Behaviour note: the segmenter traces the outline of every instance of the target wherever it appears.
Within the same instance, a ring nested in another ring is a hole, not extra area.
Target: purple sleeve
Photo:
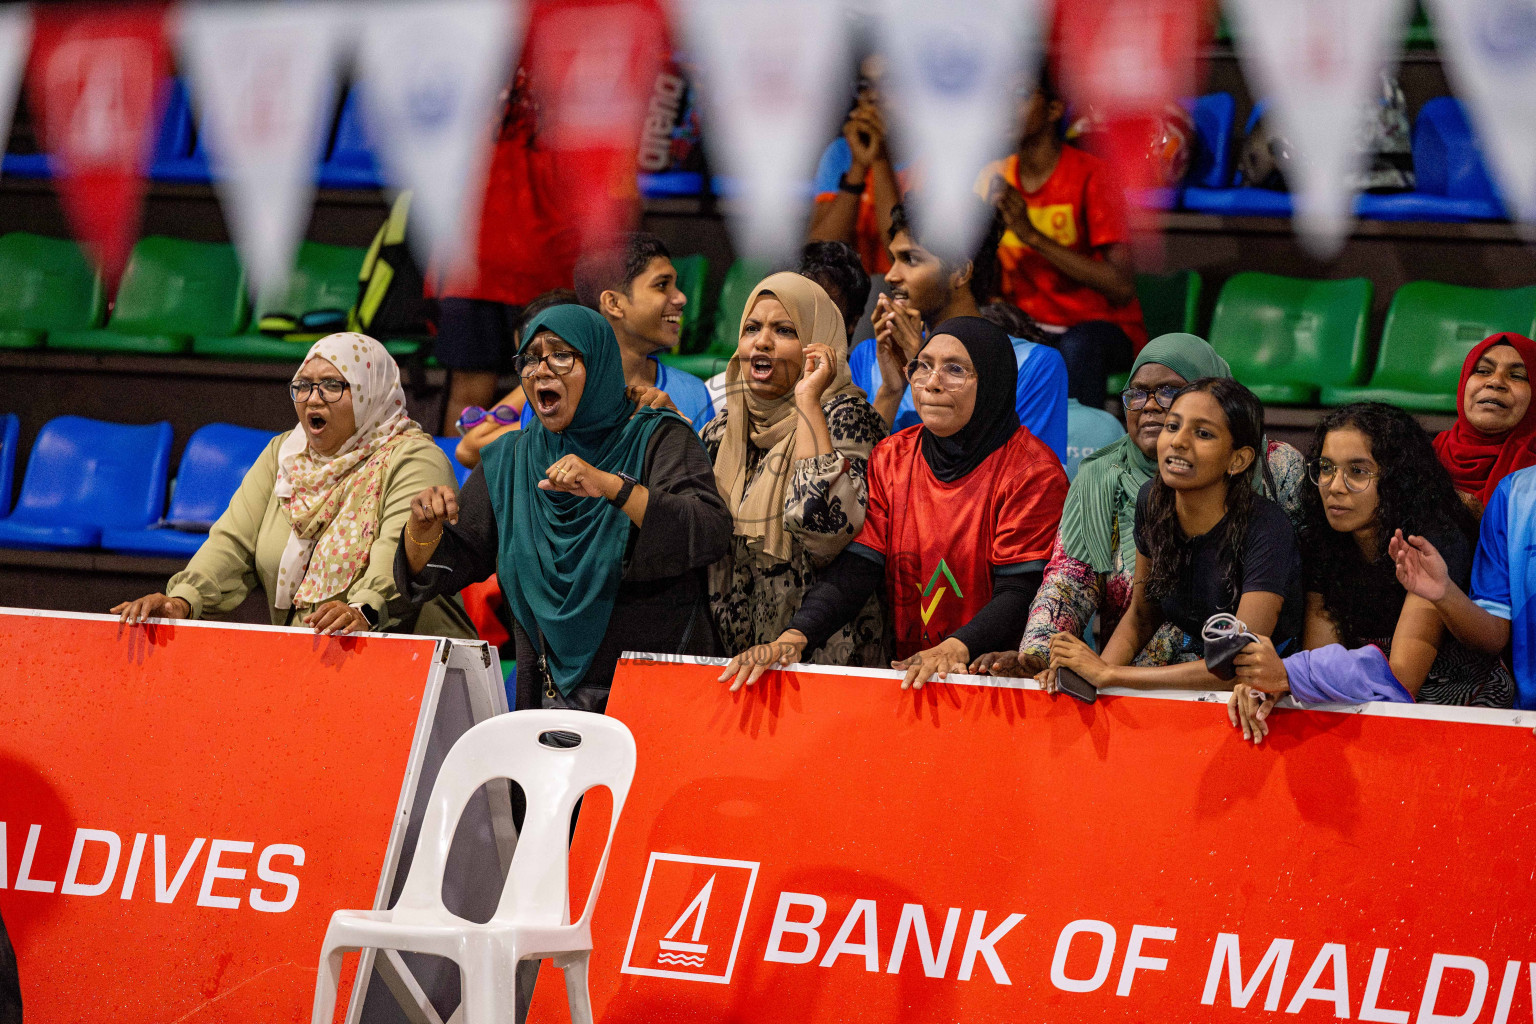
[[[1313,650],[1300,652],[1284,659],[1292,696],[1302,704],[1383,702],[1414,703],[1413,699],[1395,677],[1384,653],[1374,645],[1351,650],[1335,643]]]

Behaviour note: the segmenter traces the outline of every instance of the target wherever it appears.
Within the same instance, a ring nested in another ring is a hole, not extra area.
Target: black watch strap
[[[639,481],[633,477],[623,472],[615,474],[623,481],[621,488],[610,501],[612,505],[622,511]]]

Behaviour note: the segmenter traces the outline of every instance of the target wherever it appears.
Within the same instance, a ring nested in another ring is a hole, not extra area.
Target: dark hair
[[[657,257],[671,259],[670,252],[660,238],[647,232],[634,232],[623,235],[617,244],[581,258],[574,268],[574,285],[580,304],[593,309],[599,309],[599,299],[603,291],[621,291],[628,295],[632,284]]]
[[[1033,318],[1017,306],[1005,299],[999,298],[981,307],[980,315],[1002,329],[1012,337],[1054,347],[1057,341],[1047,334]]]
[[[1304,485],[1302,549],[1307,566],[1307,589],[1319,592],[1346,646],[1357,646],[1378,638],[1381,623],[1397,621],[1405,594],[1397,582],[1394,563],[1387,551],[1387,542],[1395,530],[1427,537],[1439,545],[1459,532],[1469,541],[1477,537],[1476,521],[1456,495],[1452,481],[1436,455],[1430,437],[1410,413],[1388,404],[1370,402],[1347,405],[1329,412],[1316,426],[1308,461],[1319,459],[1328,433],[1353,427],[1366,436],[1378,468],[1376,514],[1378,549],[1375,560],[1366,563],[1352,537],[1329,526],[1318,486]]]
[[[1036,89],[1041,93],[1044,100],[1048,103],[1060,100],[1061,95],[1050,57],[1043,57],[1040,62],[1036,82]]]
[[[516,323],[515,333],[520,345],[525,327],[535,317],[546,310],[555,306],[569,304],[580,304],[577,293],[570,289],[559,288],[550,290],[540,294],[526,304],[519,313]]]
[[[1000,294],[1002,283],[1002,268],[997,254],[1005,229],[1000,212],[975,197],[975,204],[986,207],[986,229],[975,250],[967,255],[930,249],[947,272],[957,271],[968,261],[971,265],[969,289],[977,306],[984,306]],[[893,242],[898,234],[905,232],[919,245],[923,245],[903,202],[892,207],[889,237]]]
[[[1232,449],[1252,448],[1255,458],[1242,473],[1229,475],[1226,481],[1225,514],[1220,527],[1219,549],[1224,588],[1235,602],[1241,591],[1241,580],[1248,528],[1252,517],[1254,496],[1253,479],[1265,459],[1263,406],[1252,392],[1234,379],[1207,377],[1191,382],[1179,391],[1179,397],[1196,392],[1208,393],[1222,409],[1232,441]],[[1149,566],[1148,595],[1158,601],[1174,592],[1191,568],[1190,544],[1179,523],[1175,507],[1175,491],[1165,483],[1159,471],[1153,478],[1143,530],[1147,543]]]
[[[844,241],[814,241],[805,245],[797,272],[820,285],[838,305],[850,340],[867,303],[872,283],[857,252]]]

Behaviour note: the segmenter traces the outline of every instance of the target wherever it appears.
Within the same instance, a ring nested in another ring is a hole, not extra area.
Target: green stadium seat
[[[1209,339],[1215,350],[1229,362],[1234,376],[1267,404],[1304,405],[1314,402],[1321,387],[1363,384],[1368,371],[1366,326],[1373,293],[1372,283],[1363,277],[1340,280],[1311,280],[1254,272],[1234,274],[1223,286],[1215,308]]]
[[[728,268],[718,298],[710,343],[706,351],[712,355],[728,358],[734,355],[739,339],[740,324],[746,303],[756,285],[773,271],[760,263],[739,258]]]
[[[102,282],[75,242],[16,231],[0,237],[0,349],[26,349],[40,347],[50,331],[90,329],[100,324],[106,306]]]
[[[677,351],[680,355],[697,353],[707,342],[707,337],[703,329],[705,308],[705,287],[708,271],[708,260],[701,254],[674,257],[672,261],[677,274],[677,284],[688,300],[684,308],[680,343]]]
[[[258,297],[256,318],[276,314],[286,314],[296,317],[305,313],[325,309],[349,310],[356,302],[359,288],[359,275],[367,249],[304,242],[285,287],[271,294]],[[194,339],[192,349],[195,354],[224,359],[255,361],[291,361],[301,358],[311,343],[323,335],[302,335],[289,339],[252,332],[243,334],[223,336],[200,336]]]
[[[669,366],[691,374],[705,380],[726,369],[730,361],[730,356],[720,356],[703,353],[689,355],[669,354],[660,355],[661,360]]]
[[[177,354],[189,352],[195,335],[232,335],[244,325],[248,312],[244,274],[231,245],[187,241],[152,235],[136,243],[121,282],[112,314],[104,329],[49,332],[46,346],[57,349],[144,354]]]
[[[1361,387],[1323,387],[1320,399],[1324,405],[1334,406],[1363,401],[1387,402],[1413,411],[1455,413],[1461,366],[1471,348],[1490,335],[1506,330],[1528,336],[1536,329],[1536,286],[1504,290],[1471,288],[1427,281],[1404,284],[1395,294],[1386,319],[1376,366],[1368,385]]]
[[[1142,309],[1144,323],[1150,339],[1169,333],[1196,333],[1198,307],[1203,283],[1201,275],[1195,270],[1182,270],[1164,274],[1136,274],[1136,291]]]

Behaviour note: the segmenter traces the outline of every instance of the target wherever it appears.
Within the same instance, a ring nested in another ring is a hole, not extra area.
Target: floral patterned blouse
[[[1088,564],[1069,557],[1064,553],[1059,530],[1041,585],[1032,605],[1019,652],[1044,661],[1049,659],[1049,639],[1059,631],[1084,637],[1096,613],[1100,616],[1100,650],[1130,605],[1135,563],[1124,565],[1117,546],[1111,573],[1100,576]],[[1304,459],[1293,446],[1272,440],[1268,446],[1267,463],[1279,503],[1295,526],[1301,522],[1301,487],[1305,479]],[[1189,659],[1184,657],[1185,639],[1178,629],[1165,623],[1135,660],[1138,665],[1166,665]],[[1131,528],[1131,524],[1116,524],[1117,531]]]
[[[789,561],[765,569],[755,563],[742,536],[732,536],[733,556],[710,573],[710,604],[724,652],[728,657],[755,645],[776,640],[800,606],[802,598],[829,565],[858,534],[863,525],[867,501],[867,461],[873,446],[887,435],[886,427],[873,407],[861,397],[842,394],[823,407],[834,449],[831,453],[797,461],[785,496],[784,527],[793,544]],[[872,597],[855,619],[809,658],[809,662],[860,667],[889,667],[879,597]],[[712,460],[717,457],[730,414],[725,409],[706,425],[700,435]],[[757,479],[765,452],[748,445],[748,487]]]

